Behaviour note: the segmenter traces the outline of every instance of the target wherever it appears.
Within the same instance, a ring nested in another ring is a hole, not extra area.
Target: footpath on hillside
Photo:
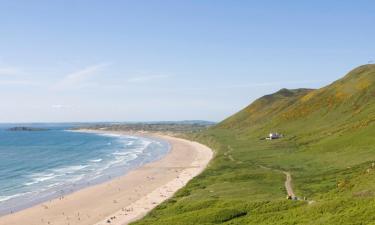
[[[295,195],[292,184],[292,177],[290,172],[277,169],[275,169],[261,165],[257,165],[260,167],[264,169],[276,171],[281,173],[285,174],[286,178],[284,185],[287,193],[287,198],[293,200],[299,200],[306,201],[306,199],[304,198],[300,198]],[[309,199],[308,204],[311,204],[315,202],[316,201],[310,200]]]
[[[287,199],[294,200],[306,201],[310,204],[314,203],[314,201],[312,200],[307,201],[307,199],[305,198],[300,198],[295,195],[292,184],[292,176],[290,172],[272,168],[261,165],[258,165],[260,168],[268,170],[277,171],[275,172],[283,173],[286,177],[284,185],[287,193]],[[228,147],[228,151],[227,151],[223,154],[228,157],[228,159],[234,162],[241,163],[241,161],[235,160],[231,154],[231,153],[233,150],[233,149],[229,144]]]
[[[289,196],[293,199],[297,198],[296,197],[296,194],[295,196],[292,186],[292,178],[290,173],[285,171],[281,171],[286,175],[285,186],[286,190],[288,195]]]

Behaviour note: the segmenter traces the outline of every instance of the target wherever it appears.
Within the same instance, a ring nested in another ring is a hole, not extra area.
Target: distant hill
[[[185,121],[165,121],[145,122],[141,122],[105,123],[89,124],[85,126],[83,125],[75,129],[83,129],[81,128],[88,129],[114,130],[131,131],[141,131],[164,132],[184,133],[189,132],[198,132],[206,129],[216,124],[217,123],[207,121],[195,120],[189,120]]]
[[[13,127],[6,130],[11,131],[47,131],[48,129],[43,128],[29,127]]]

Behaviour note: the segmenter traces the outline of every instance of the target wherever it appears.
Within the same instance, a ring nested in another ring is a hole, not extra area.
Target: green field
[[[205,171],[190,182],[172,198],[152,211],[143,219],[133,224],[188,225],[207,224],[320,224],[324,225],[345,224],[375,224],[375,168],[371,167],[375,159],[375,65],[364,65],[352,71],[343,78],[323,88],[315,90],[307,89],[289,90],[283,89],[276,93],[260,98],[246,108],[212,128],[205,131],[183,136],[203,143],[215,150],[215,157]],[[286,192],[284,186],[285,175],[279,170],[288,171],[293,175],[293,187],[298,197],[306,197],[308,201],[299,201],[285,200]],[[269,132],[278,132],[284,134],[283,138],[271,141],[263,139]]]

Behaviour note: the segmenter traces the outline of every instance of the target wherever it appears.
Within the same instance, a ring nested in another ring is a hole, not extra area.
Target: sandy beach
[[[174,137],[156,134],[146,134],[151,137],[160,138],[169,142],[171,146],[171,150],[166,156],[159,160],[145,165],[130,172],[123,176],[101,184],[88,187],[66,196],[43,203],[15,213],[0,217],[0,225],[41,225],[45,224],[56,225],[99,225],[110,224],[123,225],[138,219],[162,202],[170,197],[191,179],[203,171],[213,156],[213,152],[207,147],[198,143]],[[126,135],[128,133],[114,132],[108,132]]]

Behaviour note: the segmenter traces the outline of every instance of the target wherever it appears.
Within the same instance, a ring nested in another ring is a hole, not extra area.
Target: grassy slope
[[[171,199],[159,206],[145,218],[134,224],[308,224],[371,224],[375,219],[375,168],[367,172],[375,158],[375,65],[365,65],[354,70],[343,78],[326,87],[316,90],[303,89],[295,90],[281,90],[275,94],[262,97],[248,107],[209,130],[189,137],[211,146],[216,152],[215,158],[207,169],[198,177],[194,179]],[[302,201],[285,201],[284,175],[274,170],[265,169],[261,166],[291,171],[295,191],[298,196],[304,196],[316,202],[310,205]],[[272,141],[259,140],[271,131],[277,131],[287,135],[283,139]]]

